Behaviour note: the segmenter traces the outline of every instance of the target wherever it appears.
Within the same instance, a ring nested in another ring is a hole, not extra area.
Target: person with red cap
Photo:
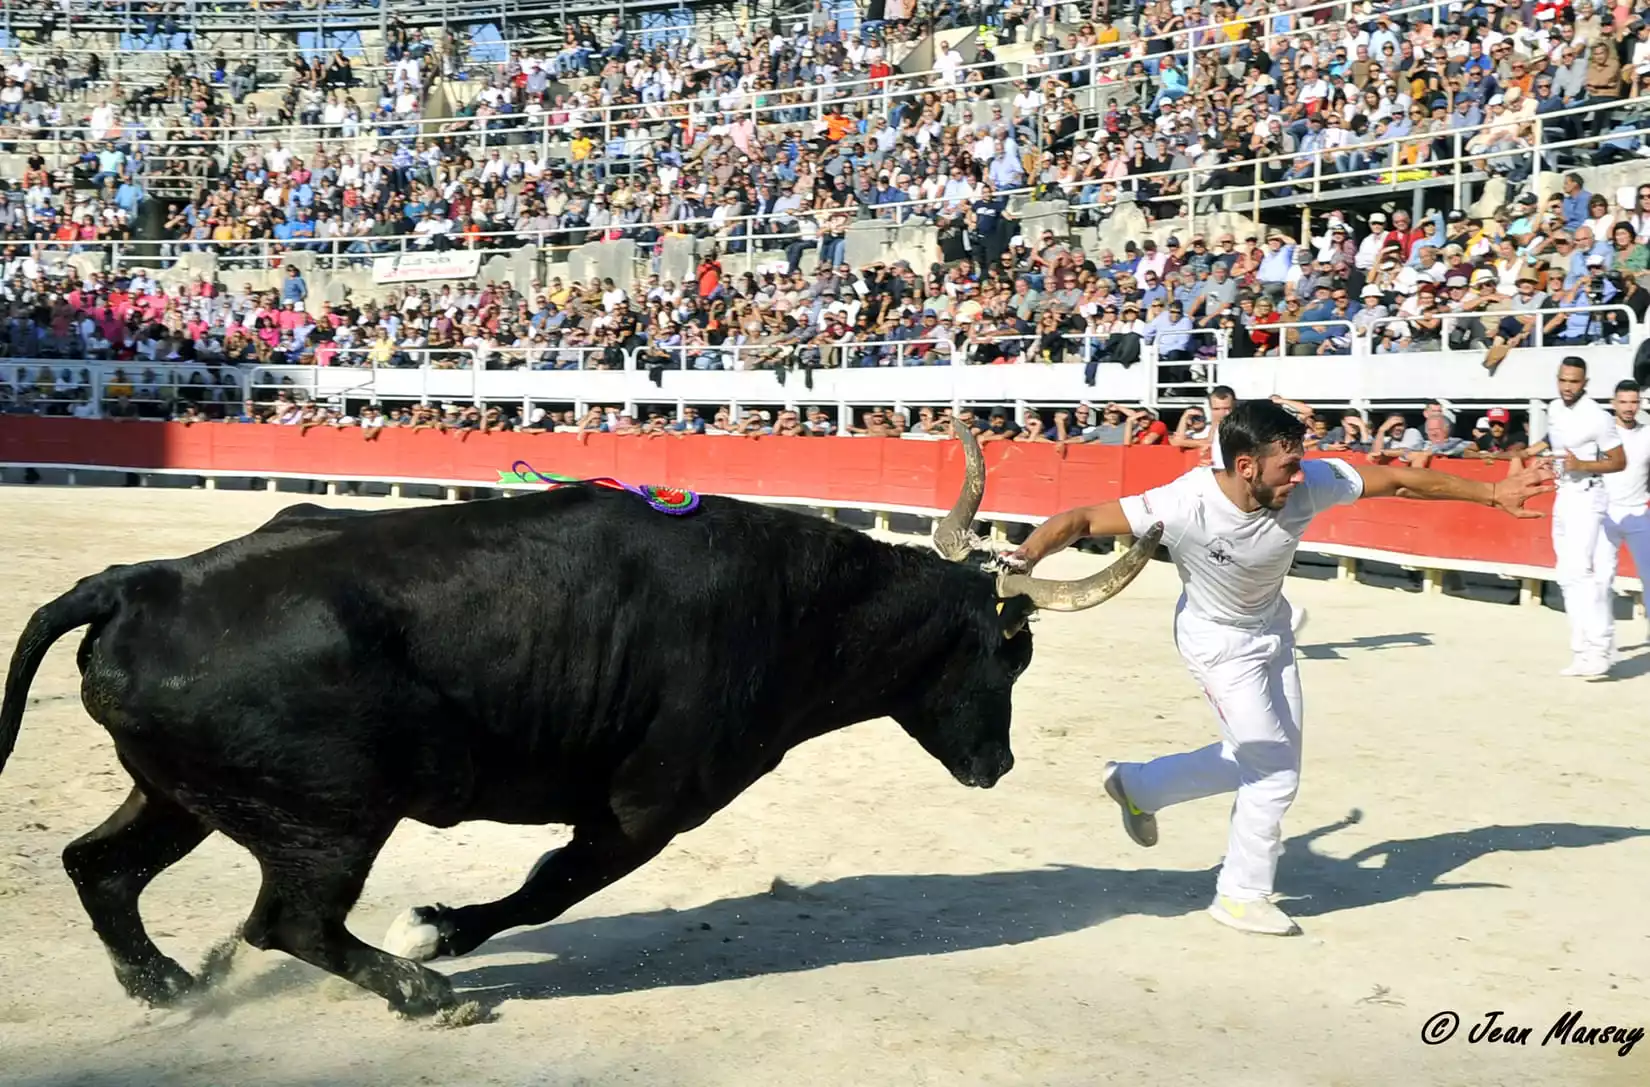
[[[1515,452],[1527,446],[1528,442],[1524,430],[1512,428],[1510,412],[1505,408],[1497,407],[1489,410],[1486,414],[1488,425],[1487,432],[1477,438],[1478,449],[1483,453],[1508,453]]]

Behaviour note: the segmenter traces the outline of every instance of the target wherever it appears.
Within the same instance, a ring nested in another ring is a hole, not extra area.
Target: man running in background
[[[1612,408],[1615,430],[1624,450],[1626,466],[1622,472],[1606,474],[1603,479],[1607,500],[1598,555],[1595,561],[1608,601],[1616,574],[1620,547],[1625,543],[1631,555],[1639,577],[1650,598],[1650,427],[1640,423],[1641,388],[1636,381],[1624,380],[1615,387]],[[1650,644],[1650,631],[1646,631],[1646,642]]]
[[[1598,561],[1608,504],[1605,477],[1626,469],[1625,451],[1613,419],[1599,404],[1585,396],[1587,378],[1586,361],[1577,355],[1562,358],[1557,374],[1558,397],[1547,404],[1547,436],[1515,455],[1521,458],[1550,457],[1558,479],[1551,535],[1555,562],[1571,634],[1572,661],[1560,675],[1586,677],[1606,675],[1612,662],[1614,625],[1610,585]]]
[[[1290,936],[1300,930],[1270,899],[1282,840],[1282,821],[1299,788],[1302,696],[1283,584],[1308,525],[1319,512],[1364,498],[1404,495],[1494,506],[1520,518],[1541,516],[1522,507],[1528,499],[1550,489],[1551,470],[1544,465],[1521,468],[1492,485],[1422,468],[1354,465],[1338,459],[1303,460],[1305,424],[1271,401],[1246,401],[1233,408],[1221,424],[1218,440],[1225,468],[1201,467],[1143,494],[1068,511],[1046,521],[1005,562],[1027,569],[1084,536],[1144,535],[1157,521],[1184,585],[1175,613],[1176,648],[1217,714],[1221,740],[1203,748],[1142,763],[1107,763],[1102,783],[1122,810],[1125,829],[1136,843],[1150,847],[1158,841],[1155,813],[1173,804],[1236,790],[1226,855],[1209,912],[1220,923],[1248,932]]]

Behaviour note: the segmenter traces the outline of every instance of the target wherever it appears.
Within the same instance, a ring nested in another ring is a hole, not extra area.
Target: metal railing
[[[1229,24],[1198,23],[1170,32],[1144,36],[1131,36],[1124,41],[1036,52],[1022,59],[966,62],[954,70],[964,81],[969,73],[1007,65],[1020,65],[1024,73],[999,82],[1035,76],[1040,79],[1071,73],[1089,72],[1089,85],[1095,84],[1095,72],[1142,62],[1153,72],[1169,56],[1192,67],[1200,53],[1226,54],[1245,48],[1264,51],[1278,38],[1291,38],[1319,27],[1302,31],[1298,25],[1302,17],[1340,11],[1347,7],[1346,0],[1317,0],[1298,8],[1240,18],[1236,22],[1260,27],[1259,34],[1234,41],[1225,36]],[[735,19],[696,22],[686,29],[701,33],[726,26],[748,33],[759,20]],[[561,45],[564,37],[553,33],[538,37],[525,37],[506,41],[515,54],[537,46]],[[1382,13],[1390,16],[1435,12],[1438,4],[1425,0],[1388,6]],[[817,6],[805,14],[783,16],[787,26],[804,17],[817,26],[837,13]],[[657,4],[630,5],[631,9],[681,10],[677,0],[660,0]],[[625,26],[627,36],[666,32],[672,27]],[[894,78],[941,75],[939,68],[919,72],[894,74]],[[824,85],[828,88],[865,81],[834,81]],[[624,4],[620,5],[619,18],[626,18]],[[314,25],[315,17],[311,14],[308,25]]]
[[[804,88],[756,88],[743,94],[749,100],[731,113],[757,121],[765,114],[810,112],[816,121],[829,108],[847,109],[879,102],[886,108],[894,98],[916,95],[935,88],[906,81],[943,75],[942,69],[929,69],[919,73],[892,73],[878,90],[836,96],[837,89],[871,85],[875,82],[863,73]],[[1180,51],[1130,56],[1120,45],[1116,56],[1104,56],[1107,46],[1089,46],[1049,52],[1020,61],[981,62],[956,69],[960,73],[1018,64],[1025,69],[1021,74],[957,84],[968,89],[1009,85],[1034,76],[1039,79],[1054,78],[1066,73],[1085,73],[1089,87],[1108,86],[1099,76],[1143,62],[1156,66],[1167,56],[1181,57]],[[620,103],[582,108],[573,112],[583,115],[594,114],[605,131],[632,118],[654,120],[689,117],[702,105],[706,114],[729,112],[696,96],[645,103]],[[1258,40],[1192,42],[1192,36],[1218,33],[1217,26],[1197,26],[1142,40],[1147,46],[1158,41],[1171,45],[1178,39],[1187,38],[1185,53],[1190,66],[1199,52],[1222,53],[1269,42],[1275,37],[1293,37],[1293,31],[1273,35],[1270,17],[1262,17],[1269,28]],[[323,140],[327,137],[305,135],[303,125],[269,126],[273,138],[296,140]],[[426,123],[434,130],[448,121],[440,119],[406,121],[413,129],[391,138],[414,139],[441,134],[423,131]],[[36,138],[61,141],[83,139],[75,125],[35,130],[45,134]],[[1292,16],[1344,7],[1344,2],[1331,1],[1289,12]],[[229,149],[252,141],[198,140],[198,146]],[[759,104],[761,97],[807,95],[803,101]],[[1394,13],[1433,11],[1435,4],[1418,3],[1394,9]],[[1059,64],[1070,58],[1082,58],[1082,63]],[[575,127],[586,123],[581,119],[571,123]],[[242,128],[243,133],[263,130]]]
[[[704,11],[683,6],[679,0],[670,2],[621,15],[610,7],[583,14],[570,10],[565,24],[560,9],[548,16],[531,19],[528,33],[507,37],[495,39],[472,40],[467,44],[481,51],[504,50],[507,57],[549,46],[562,47],[566,33],[579,24],[597,23],[597,30],[623,33],[628,39],[680,39],[733,32],[750,35],[771,17],[707,18]],[[341,32],[329,13],[315,44],[308,45],[279,36],[317,28],[313,16],[304,25],[269,28],[270,38],[254,49],[218,45],[206,52],[198,45],[173,47],[172,38],[191,34],[181,30],[175,35],[128,32],[126,37],[151,39],[135,51],[144,57],[164,60],[181,56],[198,57],[204,52],[232,61],[268,59],[272,55],[286,61],[293,55],[322,56],[335,51],[332,42],[366,28],[347,27]],[[67,56],[104,55],[107,50],[54,43],[26,42],[16,39],[0,48],[0,56],[62,53]],[[841,11],[853,9],[850,3],[826,10],[802,0],[796,12],[778,15],[787,31],[799,21],[818,27]],[[366,44],[358,39],[343,42],[347,54],[353,58],[368,55]],[[687,17],[693,21],[649,25],[645,20],[651,16]],[[421,32],[434,29],[451,34],[451,26],[434,23],[407,29]],[[248,32],[245,24],[237,24],[227,32]],[[377,3],[362,6],[377,14]],[[541,23],[556,29],[537,32]],[[372,47],[381,53],[385,45],[380,43]],[[435,42],[428,33],[420,40]]]
[[[1071,212],[1080,214],[1099,207],[1108,184],[1123,189],[1160,183],[1180,185],[1181,192],[1165,199],[1184,202],[1194,221],[1210,204],[1252,209],[1257,214],[1268,201],[1296,202],[1333,198],[1344,188],[1393,187],[1404,179],[1446,181],[1456,189],[1456,206],[1465,203],[1463,188],[1482,162],[1517,157],[1527,159],[1533,171],[1555,153],[1650,136],[1650,112],[1643,121],[1578,138],[1555,140],[1546,135],[1546,127],[1592,116],[1599,107],[1581,105],[1514,122],[1498,119],[1444,131],[1397,137],[1337,148],[1339,154],[1392,159],[1326,173],[1323,154],[1263,155],[1218,165],[1140,173],[1118,178],[1093,178],[1052,185],[1073,198]],[[373,253],[404,251],[416,236],[372,238],[351,237],[320,241],[306,240],[293,246],[329,253],[334,259],[370,257]],[[234,254],[257,253],[248,259],[268,262],[281,245],[270,240],[218,242],[207,239],[172,239],[167,244]],[[1510,128],[1529,131],[1528,145],[1513,148],[1466,150],[1474,135]],[[1402,164],[1403,147],[1435,147],[1440,141],[1451,145],[1451,155]],[[1311,175],[1266,178],[1264,171],[1293,158],[1310,162]],[[703,228],[709,220],[677,220],[615,226],[616,230]],[[898,219],[919,207],[947,203],[942,197],[874,206],[874,215],[888,208]],[[62,245],[67,253],[105,248],[117,255],[125,245],[154,243],[82,242]],[[1610,110],[1650,111],[1650,96],[1616,99]],[[472,130],[485,144],[490,135],[506,140],[527,130],[479,126]],[[512,230],[479,236],[514,246],[533,239]],[[554,130],[545,114],[535,133],[539,146],[548,147]],[[646,159],[600,159],[601,166],[633,169]],[[999,191],[997,195],[1032,195],[1044,187],[1034,184]],[[1244,181],[1215,186],[1214,172],[1247,177]],[[725,219],[730,224],[758,221],[772,217],[744,216]],[[500,144],[513,151],[531,144]],[[50,252],[58,243],[42,243]],[[1200,186],[1199,175],[1212,179]],[[535,168],[550,160],[535,160]]]
[[[743,337],[732,337],[720,344],[696,343],[682,344],[656,341],[649,350],[634,352],[629,368],[647,368],[649,355],[670,360],[677,370],[784,370],[793,368],[826,370],[939,365],[951,365],[964,345],[958,339],[925,329],[922,334],[900,339],[862,339],[850,334],[835,337],[815,336],[802,341],[786,338],[773,342],[739,342]]]
[[[349,349],[327,357],[324,364],[291,365],[269,362],[22,359],[0,359],[0,400],[55,407],[50,414],[69,414],[68,407],[83,401],[241,400],[257,389],[293,388],[311,396],[325,385],[328,396],[377,399],[389,374],[399,397],[488,399],[518,400],[528,395],[527,372],[607,372],[629,389],[656,367],[680,371],[750,371],[795,369],[829,373],[886,368],[900,370],[939,366],[982,371],[996,368],[966,365],[973,348],[987,339],[926,329],[910,338],[864,340],[846,336],[777,343],[674,344],[660,341],[631,351],[604,344],[489,345],[481,349],[384,346]],[[1629,306],[1612,303],[1526,312],[1499,311],[1480,315],[1435,315],[1441,321],[1483,319],[1482,332],[1469,344],[1454,345],[1443,332],[1438,349],[1460,355],[1478,351],[1494,336],[1499,318],[1583,318],[1580,338],[1540,336],[1515,351],[1614,342],[1625,350],[1644,341],[1644,329]],[[1388,352],[1380,348],[1385,328],[1416,319],[1400,315],[1360,323],[1357,318],[1255,326],[1278,336],[1280,342],[1259,358],[1288,358],[1304,354],[1343,361],[1355,368],[1377,364]],[[1185,378],[1164,377],[1163,368],[1205,367],[1198,384],[1216,384],[1221,367],[1244,360],[1230,353],[1226,333],[1212,329],[1194,329],[1186,358],[1168,359],[1149,344],[1141,354],[1147,370],[1159,370],[1158,387],[1187,383]],[[1107,364],[1095,352],[1105,339],[1092,333],[1064,334],[1067,373]],[[1290,333],[1308,332],[1338,339],[1321,357],[1316,346],[1306,353],[1290,350]],[[1050,370],[1018,350],[1003,353],[1019,372]],[[1005,334],[996,339],[1023,345],[1037,337]],[[714,356],[714,364],[699,365],[700,355]]]
[[[1245,326],[1250,336],[1266,335],[1267,346],[1244,357],[1339,356],[1453,350],[1485,350],[1499,334],[1504,320],[1530,329],[1529,338],[1517,348],[1531,348],[1637,342],[1642,332],[1634,309],[1622,303],[1554,305],[1535,310],[1496,309],[1468,312],[1435,311],[1389,315],[1362,321],[1357,316],[1273,322]],[[1217,329],[1199,328],[1191,332],[1195,346],[1218,346],[1218,359],[1233,358],[1229,337]],[[1583,323],[1579,334],[1568,334],[1562,330],[1577,318]],[[1389,329],[1409,334],[1391,337],[1399,343],[1382,347]]]
[[[328,260],[334,268],[368,266],[376,258],[445,248],[505,252],[530,244],[539,245],[544,256],[553,257],[594,241],[636,241],[636,235],[652,232],[656,237],[640,243],[646,245],[669,235],[706,238],[719,242],[727,253],[757,252],[779,242],[775,255],[783,255],[787,246],[801,242],[809,251],[821,244],[824,227],[833,218],[847,219],[846,225],[882,224],[890,228],[958,201],[944,196],[903,200],[874,206],[824,209],[799,208],[790,216],[801,225],[805,219],[817,224],[814,230],[761,232],[755,228],[780,221],[774,214],[735,215],[686,219],[657,219],[558,228],[438,234],[350,235],[321,238],[217,240],[184,238],[142,241],[94,240],[67,242],[41,241],[28,243],[31,252],[44,262],[62,261],[77,253],[108,253],[109,267],[152,267],[191,252],[216,252],[222,269],[278,266],[284,254],[310,252]],[[586,242],[570,243],[549,240],[576,233],[586,234]],[[997,196],[1031,195],[1031,188],[998,190]],[[652,253],[640,253],[638,259],[652,261]],[[854,218],[862,211],[871,211],[870,218]],[[879,218],[884,210],[895,218]]]
[[[130,32],[191,34],[234,32],[266,33],[300,31],[321,27],[331,31],[383,28],[391,16],[409,28],[539,19],[594,18],[613,12],[615,4],[597,4],[587,0],[403,0],[370,2],[307,4],[266,0],[183,0],[157,12],[142,0],[66,0],[36,7],[6,3],[0,16],[0,28],[11,34],[52,25],[92,32]],[[680,0],[616,0],[620,16],[677,9]]]

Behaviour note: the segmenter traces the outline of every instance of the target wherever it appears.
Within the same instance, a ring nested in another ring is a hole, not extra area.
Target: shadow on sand
[[[1344,641],[1334,642],[1307,642],[1296,645],[1300,658],[1311,660],[1343,660],[1342,651],[1349,650],[1359,651],[1398,648],[1428,647],[1434,644],[1430,634],[1422,632],[1411,632],[1355,637]]]
[[[1124,915],[1171,917],[1202,909],[1212,892],[1213,870],[1107,869],[1067,866],[971,875],[867,875],[798,888],[777,881],[771,892],[712,902],[695,908],[576,920],[505,935],[484,946],[486,951],[551,956],[555,960],[460,967],[450,976],[465,995],[487,1002],[635,991],[809,970],[838,964],[914,957],[1017,944],[1081,930]],[[1452,871],[1486,854],[1588,847],[1649,835],[1650,829],[1556,823],[1486,827],[1371,845],[1342,860],[1315,851],[1315,841],[1360,820],[1355,811],[1348,818],[1288,840],[1281,890],[1293,915],[1303,918],[1387,903],[1433,891],[1493,887],[1500,884],[1440,881]]]

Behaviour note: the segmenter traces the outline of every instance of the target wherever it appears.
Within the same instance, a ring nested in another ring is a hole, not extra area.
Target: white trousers
[[[1217,882],[1217,893],[1238,900],[1256,900],[1272,893],[1277,863],[1282,851],[1282,822],[1297,792],[1300,772],[1302,698],[1288,604],[1282,605],[1267,627],[1258,631],[1222,626],[1186,613],[1183,603],[1176,616],[1176,644],[1192,676],[1200,685],[1219,723],[1220,740],[1201,749],[1121,766],[1122,784],[1127,797],[1141,810],[1152,813],[1177,803],[1235,791],[1227,851]]]
[[[1600,546],[1605,543],[1606,495],[1601,484],[1590,487],[1562,487],[1556,497],[1552,520],[1552,538],[1557,572],[1571,634],[1571,650],[1575,657],[1591,660],[1608,659],[1613,631],[1609,578],[1615,572],[1612,558],[1608,577],[1599,560]]]
[[[1606,593],[1607,608],[1611,598],[1611,586],[1618,570],[1620,548],[1625,544],[1632,558],[1640,579],[1650,591],[1650,507],[1642,506],[1632,507],[1608,505],[1602,523],[1602,529],[1594,562]]]

